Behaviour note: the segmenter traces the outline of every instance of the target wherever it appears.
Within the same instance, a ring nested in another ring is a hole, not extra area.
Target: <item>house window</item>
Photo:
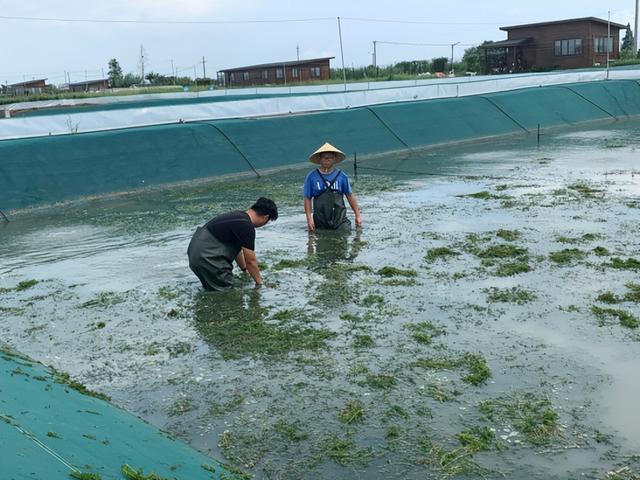
[[[559,56],[582,55],[583,52],[582,47],[582,39],[568,39],[566,40],[556,40],[554,43],[554,55]]]
[[[268,78],[268,70],[263,70],[261,73],[262,78],[263,80],[267,80]]]
[[[595,53],[607,53],[607,46],[608,48],[608,52],[611,53],[613,52],[613,37],[595,37],[594,40],[594,49]]]
[[[320,77],[320,67],[311,67],[310,69],[310,73],[311,77]]]
[[[294,78],[298,78],[299,76],[299,69],[297,68],[292,68],[292,77]]]
[[[283,69],[279,68],[277,69],[276,70],[276,78],[278,79],[282,79],[283,77]]]
[[[249,73],[250,72],[247,71],[243,72],[243,77],[244,81],[248,81],[249,79]]]
[[[232,73],[230,73],[230,79],[231,81],[235,81],[235,75],[232,71]]]

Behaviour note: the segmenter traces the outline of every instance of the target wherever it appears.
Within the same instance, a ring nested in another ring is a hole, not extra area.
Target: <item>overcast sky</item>
[[[0,82],[12,83],[35,78],[48,78],[51,84],[63,83],[65,71],[71,72],[71,82],[106,76],[108,59],[117,58],[125,72],[139,72],[140,44],[144,45],[146,55],[145,70],[170,75],[173,66],[184,76],[202,75],[202,56],[206,59],[206,74],[212,78],[219,69],[253,64],[295,60],[298,46],[300,59],[335,56],[330,66],[339,67],[341,63],[337,18],[341,17],[345,67],[372,64],[373,41],[377,40],[377,64],[385,65],[404,60],[450,56],[452,43],[461,42],[454,50],[455,59],[460,59],[465,48],[483,41],[505,39],[507,33],[499,30],[500,26],[592,16],[606,19],[610,10],[611,21],[634,26],[635,0],[568,0],[538,0],[533,2],[452,0],[429,1],[425,0],[323,0],[317,1],[267,0],[110,0],[106,2],[89,2],[85,0],[0,0]],[[108,21],[127,21],[222,22],[218,23],[117,23]],[[443,44],[447,46],[416,46],[386,44],[382,42]],[[55,21],[50,19],[89,20],[96,21]],[[17,19],[8,17],[28,17],[32,19]]]

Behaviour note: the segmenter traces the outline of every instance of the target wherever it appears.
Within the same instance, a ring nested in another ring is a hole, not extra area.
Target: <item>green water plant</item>
[[[411,336],[416,342],[428,345],[432,343],[434,338],[446,334],[446,330],[444,327],[438,326],[429,321],[425,321],[417,323],[407,324],[404,326],[411,331]]]
[[[636,317],[627,311],[621,309],[603,308],[595,305],[591,307],[592,313],[600,320],[600,324],[604,325],[607,318],[617,318],[621,326],[631,329],[637,329],[640,323]]]
[[[485,426],[475,426],[467,430],[463,431],[457,434],[457,437],[463,447],[465,447],[473,452],[485,451],[490,449],[495,440],[495,434],[492,430]]]
[[[603,265],[605,266],[617,269],[640,270],[640,261],[634,258],[630,258],[623,260],[618,257],[612,257],[610,263]]]
[[[361,422],[364,418],[364,406],[361,401],[357,400],[349,400],[346,405],[339,413],[338,417],[343,423],[350,424],[357,423]]]
[[[78,480],[102,480],[102,478],[100,474],[91,472],[83,472],[76,470],[74,470],[69,473],[70,477],[71,477]]]
[[[583,259],[587,254],[581,250],[573,248],[574,249],[564,249],[559,251],[551,252],[549,255],[550,260],[555,263],[562,265],[566,265],[578,260]]]
[[[15,290],[18,291],[23,291],[31,288],[38,284],[40,282],[37,280],[32,280],[27,280],[21,281],[16,285]]]
[[[459,256],[460,253],[448,247],[436,247],[428,250],[425,256],[426,261],[430,262],[434,262],[440,259],[447,259],[454,256]]]
[[[517,240],[521,237],[521,233],[517,230],[510,230],[500,229],[496,232],[496,236],[506,241],[513,241]]]
[[[516,286],[509,288],[501,289],[494,286],[484,290],[487,294],[487,301],[493,303],[514,303],[522,305],[533,301],[538,297],[532,292]]]
[[[385,266],[381,268],[376,272],[379,276],[388,277],[393,277],[397,276],[408,277],[417,277],[417,272],[412,269],[401,269],[396,267],[390,266]]]
[[[161,476],[153,471],[145,475],[142,468],[136,470],[126,463],[121,466],[121,472],[127,480],[170,480],[166,477]]]

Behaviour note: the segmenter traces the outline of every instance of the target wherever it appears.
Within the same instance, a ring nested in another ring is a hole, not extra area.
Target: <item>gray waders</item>
[[[351,223],[346,214],[346,208],[344,202],[344,197],[342,193],[333,190],[334,185],[340,175],[340,171],[336,176],[332,182],[328,182],[317,169],[317,171],[325,183],[325,190],[317,196],[313,198],[313,216],[315,227],[320,229],[335,230],[346,230],[350,229]]]
[[[204,227],[198,227],[190,243],[187,251],[189,260],[189,265],[191,269],[200,280],[205,290],[223,291],[232,287],[233,283],[233,262],[239,252],[236,247],[221,242],[217,239]]]

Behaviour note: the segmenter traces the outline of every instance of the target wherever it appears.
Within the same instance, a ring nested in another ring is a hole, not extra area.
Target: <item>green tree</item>
[[[620,49],[622,59],[623,58],[632,58],[634,55],[634,34],[631,28],[629,22],[626,29],[626,33],[622,41],[621,51]]]
[[[447,57],[439,57],[437,58],[433,58],[431,62],[431,71],[435,73],[436,72],[445,72],[445,69],[448,62],[449,61]]]
[[[123,73],[118,61],[114,58],[108,62],[108,77],[111,87],[121,87],[123,80]]]

